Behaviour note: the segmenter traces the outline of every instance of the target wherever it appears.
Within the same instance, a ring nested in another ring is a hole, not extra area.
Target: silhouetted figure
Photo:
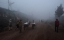
[[[33,19],[32,28],[33,30],[35,26],[35,23]]]
[[[16,24],[17,28],[19,28],[19,19]]]
[[[9,23],[9,31],[12,30],[12,22],[10,18]]]
[[[21,34],[22,28],[22,20],[20,20],[19,25],[19,29]]]
[[[58,18],[57,20],[56,18],[55,25],[55,32],[58,32],[59,22]]]

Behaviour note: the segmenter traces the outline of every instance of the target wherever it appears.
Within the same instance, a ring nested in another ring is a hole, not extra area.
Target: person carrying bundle
[[[33,30],[35,26],[35,23],[33,19],[32,28]]]
[[[26,28],[28,27],[28,22],[24,23],[24,31],[25,29]]]

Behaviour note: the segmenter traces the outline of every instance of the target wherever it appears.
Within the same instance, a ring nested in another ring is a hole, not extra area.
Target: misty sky
[[[62,2],[64,8],[64,0],[10,0],[10,2],[14,2],[14,4],[12,6],[12,10],[20,11],[26,14],[32,15],[37,18],[42,19],[46,19],[53,18],[55,13],[55,11],[58,5],[59,6]],[[8,8],[8,2],[7,4],[8,0],[0,0],[0,7],[7,8]]]

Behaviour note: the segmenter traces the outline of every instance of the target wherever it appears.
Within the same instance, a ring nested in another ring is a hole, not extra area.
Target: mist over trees
[[[12,24],[16,23],[18,17],[19,18],[21,19],[23,23],[27,21],[33,19],[32,17],[23,13],[18,11],[14,11],[3,8],[0,7],[0,32],[2,30],[3,32],[3,29],[9,25],[9,20],[11,19],[12,20]],[[9,11],[9,12],[8,13],[8,11]],[[28,19],[29,20],[27,20],[27,19]]]
[[[64,12],[63,9],[62,5],[61,3],[59,7],[58,5],[56,12],[55,10],[55,17],[58,18],[56,17],[61,17],[62,16]]]
[[[63,23],[64,19],[64,12],[62,4],[61,3],[59,7],[58,5],[56,12],[55,10],[55,18],[58,18],[61,24],[64,25],[64,21]]]

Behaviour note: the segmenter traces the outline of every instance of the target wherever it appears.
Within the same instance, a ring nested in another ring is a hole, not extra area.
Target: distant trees
[[[8,11],[8,9],[2,8],[0,6],[0,31],[4,31],[5,27],[6,27],[10,24],[9,23],[10,18],[12,20],[12,24],[13,24],[17,21],[17,17],[20,17],[18,18],[22,19],[22,21],[23,23],[27,21],[28,21],[27,18],[30,19],[31,18],[32,20],[32,18],[23,13],[16,11],[9,10],[9,14]],[[18,16],[18,14],[19,14],[19,15]]]
[[[0,8],[0,31],[3,31],[5,27],[7,27],[9,24],[10,17],[11,18],[13,23],[15,20],[13,19],[17,16],[13,16],[16,15],[11,11],[10,15],[11,15],[9,18],[8,10],[3,8]]]
[[[4,27],[6,27],[8,25],[8,21],[6,13],[4,10],[0,10],[0,31],[3,31]]]
[[[55,12],[55,17],[61,17],[64,12],[63,9],[62,5],[61,3],[59,7],[57,7],[57,10]]]

